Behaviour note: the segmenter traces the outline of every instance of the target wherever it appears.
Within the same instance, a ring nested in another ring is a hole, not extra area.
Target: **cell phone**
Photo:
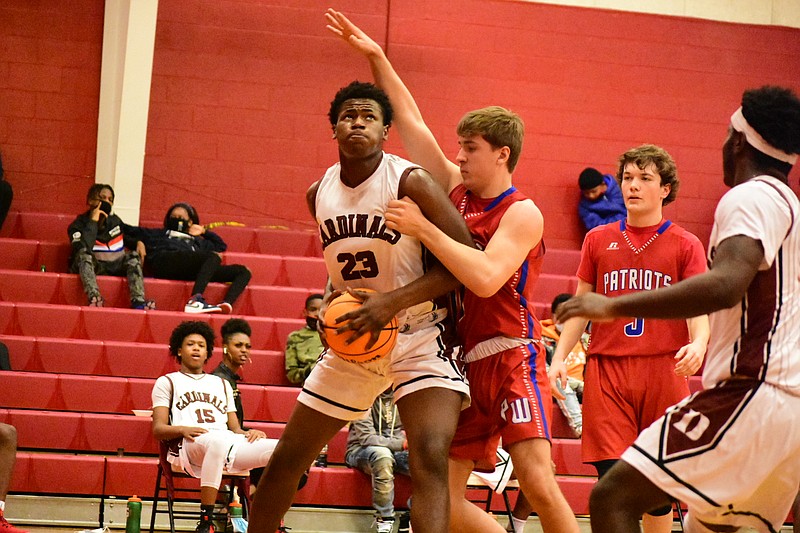
[[[104,200],[100,202],[100,210],[106,214],[106,215],[110,215],[112,207],[112,205],[107,201]]]

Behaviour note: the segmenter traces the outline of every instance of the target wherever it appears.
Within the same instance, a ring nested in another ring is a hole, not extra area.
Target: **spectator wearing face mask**
[[[306,326],[289,334],[285,349],[285,366],[287,378],[293,384],[302,385],[315,365],[324,348],[321,341],[317,327],[319,311],[322,304],[323,295],[316,293],[308,296],[306,300],[303,315],[306,321]]]
[[[139,228],[141,238],[145,243],[148,253],[146,260],[146,265],[156,278],[177,280],[194,281],[192,296],[185,306],[184,311],[188,313],[231,313],[234,303],[244,290],[251,278],[251,273],[244,265],[222,265],[221,253],[228,247],[220,236],[210,231],[199,223],[199,217],[195,209],[187,203],[176,203],[169,208],[164,219],[164,227],[160,229]],[[203,294],[210,282],[231,283],[223,302],[216,304],[207,303]]]

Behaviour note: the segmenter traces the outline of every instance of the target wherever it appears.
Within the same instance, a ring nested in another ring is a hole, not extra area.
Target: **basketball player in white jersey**
[[[267,438],[262,431],[253,429],[245,431],[241,428],[237,417],[232,388],[227,381],[215,375],[204,373],[203,369],[213,350],[214,332],[206,322],[188,321],[178,325],[170,336],[170,351],[180,363],[180,371],[162,376],[156,381],[152,394],[153,410],[152,432],[157,440],[171,440],[168,461],[200,480],[201,516],[196,531],[200,533],[215,533],[211,517],[224,471],[233,473],[244,472],[266,465],[278,440]]]
[[[392,109],[386,94],[373,84],[354,82],[339,91],[331,104],[329,118],[339,153],[339,162],[328,169],[323,178],[311,186],[307,195],[309,209],[317,222],[329,279],[327,302],[339,290],[370,288],[376,293],[355,292],[364,302],[359,310],[344,315],[355,338],[363,334],[374,335],[396,315],[400,325],[400,334],[393,352],[376,361],[360,364],[348,362],[326,351],[304,384],[294,410],[256,492],[250,525],[251,533],[273,533],[291,503],[300,477],[322,448],[348,421],[365,417],[377,396],[391,386],[407,435],[414,500],[411,519],[416,533],[444,533],[449,530],[447,486],[447,455],[461,408],[469,403],[468,385],[453,359],[454,351],[444,338],[443,313],[431,300],[458,287],[456,279],[437,262],[427,266],[423,261],[423,249],[419,240],[385,228],[384,215],[389,201],[405,196],[413,197],[429,219],[451,237],[467,245],[473,244],[465,223],[444,192],[422,168],[382,150],[392,119]]]
[[[711,313],[711,341],[703,377],[704,390],[671,407],[664,416],[646,429],[594,489],[589,502],[594,533],[639,532],[638,515],[677,499],[686,502],[690,509],[687,532],[779,531],[800,486],[800,264],[800,202],[788,185],[788,176],[800,153],[800,100],[789,90],[773,86],[745,91],[741,106],[734,114],[722,152],[724,182],[731,188],[718,203],[708,251],[709,271],[663,289],[610,298],[591,293],[571,299],[557,308],[556,319],[563,322],[577,316],[600,321],[615,317],[680,318]]]

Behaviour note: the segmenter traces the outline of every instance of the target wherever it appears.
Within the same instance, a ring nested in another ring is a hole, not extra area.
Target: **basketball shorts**
[[[582,460],[587,463],[620,458],[621,454],[629,447],[643,430],[664,414],[665,410],[689,395],[687,379],[675,375],[674,368],[675,364],[674,353],[665,355],[620,357],[616,356],[590,356],[587,361],[584,385],[583,410]]]
[[[698,392],[675,406],[643,432],[633,445],[622,455],[622,459],[638,470],[663,491],[688,504],[693,531],[707,531],[701,524],[721,524],[765,532],[779,532],[800,485],[800,398],[768,384],[742,379],[724,381],[714,388]]]
[[[550,426],[552,410],[551,392],[546,370],[544,351],[539,352],[535,344],[531,343],[488,356],[467,364],[467,374],[472,394],[472,404],[461,413],[457,430],[450,449],[450,456],[456,459],[474,461],[476,470],[490,472],[495,469],[497,447],[501,438],[505,446],[524,440],[535,438],[550,439]]]
[[[395,401],[416,391],[434,387],[449,389],[461,394],[463,408],[470,404],[469,389],[466,379],[458,366],[457,359],[458,350],[445,347],[440,338],[439,325],[399,335],[393,351],[385,357],[371,362],[362,364],[345,361],[329,351],[325,352],[305,382],[297,401],[326,415],[342,420],[350,421],[362,418],[367,414],[377,396],[391,386],[394,390]]]

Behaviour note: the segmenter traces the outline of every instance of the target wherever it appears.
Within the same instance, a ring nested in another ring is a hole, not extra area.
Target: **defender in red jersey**
[[[627,317],[608,322],[593,323],[585,373],[583,413],[582,457],[584,462],[593,464],[601,478],[642,431],[662,415],[665,409],[689,395],[687,378],[701,367],[708,340],[708,319],[704,316],[685,321],[655,320]],[[627,219],[597,227],[588,233],[584,241],[578,273],[579,283],[576,295],[591,292],[607,295],[615,295],[654,290],[704,272],[706,267],[703,247],[696,237],[663,217],[662,208],[676,197],[679,185],[676,166],[667,152],[653,145],[643,145],[621,155],[617,174],[628,211]],[[551,364],[550,374],[552,382],[567,379],[564,359],[587,325],[587,320],[572,320],[565,325]],[[672,506],[665,506],[643,517],[645,533],[669,532],[672,526]]]
[[[391,201],[386,216],[387,227],[417,237],[465,286],[464,315],[459,324],[473,405],[463,411],[453,443],[449,465],[452,532],[503,532],[501,525],[465,498],[467,479],[474,468],[494,470],[496,448],[500,439],[511,455],[521,487],[539,515],[544,531],[554,533],[577,533],[578,524],[558,486],[551,467],[550,414],[552,407],[543,351],[537,347],[541,328],[534,314],[532,300],[533,287],[539,275],[544,246],[542,242],[543,216],[535,204],[512,186],[512,173],[520,155],[524,133],[521,119],[513,113],[497,106],[466,113],[457,127],[460,148],[455,165],[447,159],[424,122],[410,93],[378,45],[339,12],[328,10],[329,29],[339,35],[368,59],[376,81],[389,95],[396,113],[396,126],[411,160],[426,167],[434,178],[449,192],[451,199],[462,214],[479,249],[456,242],[425,221],[415,203],[407,199]]]
[[[711,344],[703,375],[704,389],[672,407],[641,434],[592,492],[590,503],[592,530],[597,533],[627,533],[638,531],[638,515],[678,498],[688,504],[687,532],[780,531],[800,484],[800,359],[797,352],[800,341],[800,202],[788,185],[788,176],[800,152],[800,99],[787,88],[765,87],[744,92],[742,106],[734,113],[723,149],[724,182],[731,188],[717,205],[708,253],[710,271],[657,290],[607,298],[593,293],[569,300],[556,309],[558,319],[572,321],[575,317],[604,320],[627,316],[651,318],[681,318],[711,313]]]

